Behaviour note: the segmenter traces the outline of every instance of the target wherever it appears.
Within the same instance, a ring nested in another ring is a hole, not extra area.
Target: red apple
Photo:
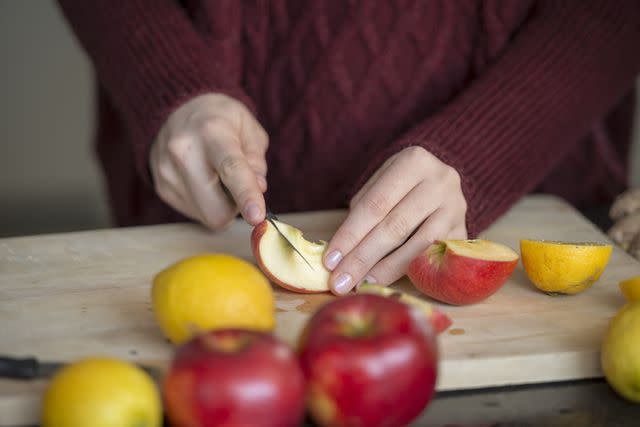
[[[439,334],[445,331],[452,323],[451,319],[445,314],[429,303],[421,299],[407,293],[386,286],[382,286],[374,284],[364,283],[358,287],[356,292],[360,294],[374,294],[389,298],[395,299],[419,309],[430,323],[435,332]]]
[[[407,275],[415,287],[426,295],[436,300],[455,305],[473,304],[483,300],[498,291],[512,274],[517,265],[519,258],[518,254],[507,246],[487,240],[446,240],[435,242],[422,253],[412,260],[408,267]]]
[[[308,383],[307,407],[315,422],[322,426],[338,427],[343,426],[391,426],[398,427],[408,424],[424,410],[432,399],[437,378],[438,358],[436,338],[430,324],[419,309],[392,299],[372,294],[356,294],[335,299],[321,307],[310,319],[304,329],[299,346],[301,363]]]
[[[289,290],[302,293],[317,293],[330,291],[328,284],[330,273],[324,266],[322,259],[326,246],[326,242],[313,242],[306,240],[300,230],[282,222],[275,221],[279,229],[295,247],[302,253],[309,264],[305,262],[278,232],[270,221],[266,220],[254,227],[251,238],[253,254],[260,268],[271,281]]]
[[[300,425],[304,417],[305,405],[304,399],[305,381],[297,356],[292,349],[268,333],[236,329],[211,331],[195,337],[178,349],[163,384],[165,409],[172,426],[180,427],[246,426],[255,425],[279,427]]]

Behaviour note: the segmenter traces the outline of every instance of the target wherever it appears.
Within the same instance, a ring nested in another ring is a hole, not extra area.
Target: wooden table
[[[156,272],[183,257],[202,252],[227,252],[252,260],[249,238],[251,228],[239,221],[224,233],[209,233],[192,223],[0,239],[0,353],[18,356],[34,355],[44,359],[70,361],[86,355],[104,354],[166,367],[173,349],[163,338],[152,317],[149,298],[150,281]],[[617,287],[620,280],[640,274],[640,264],[616,246],[609,264],[599,281],[585,293],[568,297],[551,297],[536,290],[530,283],[520,264],[510,280],[497,294],[478,304],[461,308],[434,303],[451,317],[458,334],[444,333],[440,340],[441,360],[438,387],[439,392],[519,384],[527,384],[602,377],[598,359],[601,338],[609,320],[624,302]],[[521,237],[579,241],[609,241],[606,237],[575,210],[559,199],[543,196],[532,196],[524,199],[481,236],[504,243],[518,250]],[[0,380],[0,425],[34,422],[44,381],[24,382]],[[335,297],[328,295],[303,295],[275,288],[278,312],[276,335],[289,342],[294,342],[305,320],[322,304]],[[308,239],[328,239],[344,217],[345,212],[333,211],[281,216],[282,220],[303,229]],[[393,285],[418,295],[406,279]]]

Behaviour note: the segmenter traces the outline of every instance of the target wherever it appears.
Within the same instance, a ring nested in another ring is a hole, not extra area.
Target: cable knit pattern
[[[637,49],[640,41],[640,4],[634,1],[543,1],[389,0],[368,1],[232,0],[132,0],[116,4],[108,0],[60,0],[63,10],[94,63],[99,85],[98,148],[119,225],[175,221],[183,219],[154,196],[147,173],[147,151],[163,121],[180,103],[200,93],[218,91],[237,97],[251,108],[270,135],[268,204],[277,212],[346,207],[350,197],[389,156],[410,145],[421,145],[460,172],[468,206],[467,224],[471,237],[483,230],[523,194],[539,189],[564,196],[578,206],[610,199],[627,184],[619,179],[627,170],[628,135],[607,125],[608,114],[632,87],[640,65]],[[582,175],[597,176],[586,189],[573,177]],[[586,162],[605,147],[608,162]]]

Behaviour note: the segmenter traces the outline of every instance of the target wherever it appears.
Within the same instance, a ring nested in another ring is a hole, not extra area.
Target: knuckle
[[[404,154],[408,162],[422,161],[426,157],[427,153],[425,149],[419,146],[412,146],[405,149]]]
[[[160,181],[167,184],[171,184],[172,182],[172,175],[171,166],[167,164],[162,164],[156,168],[156,174]]]
[[[370,270],[371,266],[370,262],[367,256],[360,251],[354,251],[349,258],[348,263],[351,274],[359,277],[363,276]]]
[[[225,128],[226,124],[224,119],[218,116],[213,116],[201,121],[199,126],[199,130],[202,134],[210,136],[215,136],[221,133],[221,131]]]
[[[248,157],[247,160],[250,166],[253,170],[254,172],[261,173],[266,175],[267,169],[268,169],[266,161],[257,157]]]
[[[354,233],[350,231],[345,229],[340,232],[339,239],[342,244],[341,247],[344,251],[345,249],[349,250],[352,248],[356,247],[360,240]]]
[[[210,228],[214,230],[217,230],[223,227],[227,224],[228,221],[229,220],[221,215],[213,215],[209,214],[204,216],[204,221],[206,225]]]
[[[185,135],[181,135],[173,138],[168,142],[167,149],[172,159],[177,162],[181,164],[185,163],[188,156],[189,151],[192,150],[194,143],[193,139]]]
[[[401,276],[391,264],[390,262],[383,260],[376,265],[370,272],[371,275],[376,278],[377,283],[381,285],[386,285],[391,283],[398,279]]]
[[[388,211],[389,202],[388,197],[382,194],[376,195],[371,195],[363,197],[362,202],[365,210],[369,214],[376,218],[380,218],[386,215]]]
[[[255,190],[251,188],[242,188],[242,189],[238,191],[236,199],[240,205],[243,205],[250,200],[255,193]]]
[[[386,217],[382,224],[382,227],[386,235],[394,241],[404,241],[409,235],[412,231],[410,225],[405,216],[398,214],[391,214]]]
[[[444,180],[452,186],[456,188],[460,188],[461,184],[461,180],[459,174],[453,167],[447,166],[444,171]]]
[[[229,155],[229,156],[223,158],[220,162],[217,170],[220,175],[225,178],[237,175],[241,171],[243,164],[242,159],[236,156]]]

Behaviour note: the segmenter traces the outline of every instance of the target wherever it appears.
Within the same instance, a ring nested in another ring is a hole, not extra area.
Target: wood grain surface
[[[226,252],[254,261],[250,246],[250,226],[238,221],[224,233],[211,233],[194,224],[179,224],[0,239],[0,355],[35,356],[46,360],[71,361],[90,355],[109,355],[166,368],[172,356],[172,347],[163,337],[153,319],[150,304],[150,287],[153,274],[183,257],[205,252]],[[617,285],[620,280],[640,274],[640,264],[616,246],[609,264],[599,281],[588,291],[574,296],[552,297],[537,291],[528,280],[520,264],[507,284],[489,299],[471,306],[457,307],[434,303],[452,318],[454,324],[440,339],[441,362],[438,390],[448,390],[598,377],[602,375],[598,361],[600,343],[608,321],[624,302]],[[519,238],[607,242],[608,238],[575,210],[559,199],[546,196],[532,196],[523,199],[481,236],[509,245],[519,252]],[[0,380],[0,426],[27,424],[37,420],[38,405],[45,381],[27,382]],[[330,294],[306,295],[275,288],[277,304],[277,336],[293,344],[308,317],[322,304],[334,298]],[[346,214],[341,211],[284,215],[279,219],[302,229],[307,238],[328,240]],[[407,279],[392,285],[418,296]]]

